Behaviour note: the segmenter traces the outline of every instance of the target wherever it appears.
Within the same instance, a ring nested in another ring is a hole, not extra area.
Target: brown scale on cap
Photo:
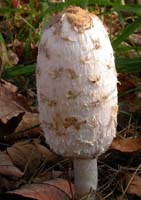
[[[66,119],[65,117],[64,127],[66,128],[70,128],[68,127],[72,126],[77,130],[79,130],[81,126],[81,125],[86,124],[86,120],[81,121],[77,121],[79,120],[75,117],[67,117]]]
[[[54,34],[55,34],[59,33],[62,27],[62,25],[61,20],[60,20],[63,15],[63,13],[65,13],[69,21],[73,28],[76,32],[83,33],[84,31],[93,27],[92,15],[86,10],[81,9],[80,7],[75,7],[71,6],[69,7],[63,11],[56,15],[51,17],[49,20],[49,22],[47,28],[48,28],[55,24],[56,30],[55,28]],[[69,37],[68,40],[71,40]],[[94,18],[94,15],[93,16]]]
[[[87,29],[89,29],[93,27],[93,24],[92,19],[90,13],[89,13],[85,10],[82,9],[78,7],[68,7],[70,8],[66,9],[66,14],[68,18],[68,19],[75,31],[82,33]]]

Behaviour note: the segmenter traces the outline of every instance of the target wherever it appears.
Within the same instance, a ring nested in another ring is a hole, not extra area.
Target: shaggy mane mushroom
[[[50,21],[42,36],[39,48],[37,62],[37,88],[39,107],[40,121],[45,134],[46,140],[53,151],[66,157],[70,157],[74,160],[75,188],[76,197],[81,197],[86,194],[91,190],[89,189],[96,190],[97,186],[97,157],[107,150],[116,134],[117,116],[118,107],[117,102],[117,76],[115,66],[113,51],[106,29],[98,17],[78,7],[73,7],[71,6],[53,17]],[[91,199],[95,199],[93,195]]]

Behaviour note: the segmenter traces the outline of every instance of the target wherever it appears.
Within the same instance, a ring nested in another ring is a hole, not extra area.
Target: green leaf
[[[15,13],[17,10],[17,13],[19,9],[15,8],[0,8],[0,13],[5,13],[3,14],[11,13]]]
[[[84,9],[86,9],[89,3],[89,0],[82,0],[81,7]]]
[[[116,49],[116,53],[120,53],[133,52],[133,51],[138,53],[139,54],[138,52],[141,51],[141,47],[139,46],[131,46],[121,45],[123,46],[118,46]]]
[[[114,10],[118,12],[119,11],[123,11],[130,12],[134,13],[132,12],[136,13],[140,13],[141,11],[141,6],[139,5],[119,5],[113,4],[113,6]]]
[[[141,17],[138,17],[134,22],[130,24],[125,28],[124,28],[122,32],[112,43],[113,48],[116,48],[120,43],[121,45],[121,41],[122,42],[128,38],[130,34],[132,34],[137,28],[141,26]]]
[[[141,58],[132,59],[126,58],[116,58],[116,63],[117,71],[121,73],[128,73],[141,72]],[[11,78],[17,78],[17,76],[24,75],[30,75],[35,73],[35,70],[36,64],[32,64],[28,65],[18,65],[14,67],[10,68],[6,68],[3,73],[2,76],[2,78],[6,78],[4,79]]]
[[[121,73],[128,73],[141,72],[141,58],[132,59],[126,58],[116,58],[116,63],[117,71]]]
[[[2,78],[6,79],[11,78],[17,78],[17,76],[26,75],[30,75],[34,73],[35,73],[35,67],[36,65],[34,64],[30,64],[32,65],[25,65],[27,66],[23,65],[18,65],[14,67],[10,68],[7,67],[4,71],[2,75]]]

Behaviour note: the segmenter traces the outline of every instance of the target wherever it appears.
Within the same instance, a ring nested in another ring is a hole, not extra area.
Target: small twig
[[[141,163],[135,171],[133,175],[130,179],[122,195],[121,200],[123,200],[124,197],[126,192],[127,192],[127,191],[135,176],[141,167]]]
[[[70,180],[69,171],[68,172],[69,168],[67,171],[67,178],[70,190],[71,196],[72,198],[70,199],[74,200],[74,194],[71,182]]]

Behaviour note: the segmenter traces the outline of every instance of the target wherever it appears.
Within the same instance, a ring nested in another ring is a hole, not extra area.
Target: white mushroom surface
[[[106,150],[107,150],[116,134],[117,116],[117,112],[118,108],[117,103],[117,77],[114,60],[113,50],[106,29],[98,17],[89,13],[89,12],[78,7],[69,7],[62,12],[54,16],[43,33],[39,48],[37,62],[37,89],[39,104],[40,121],[45,134],[46,140],[52,150],[59,154],[70,157],[85,158],[94,158]]]

